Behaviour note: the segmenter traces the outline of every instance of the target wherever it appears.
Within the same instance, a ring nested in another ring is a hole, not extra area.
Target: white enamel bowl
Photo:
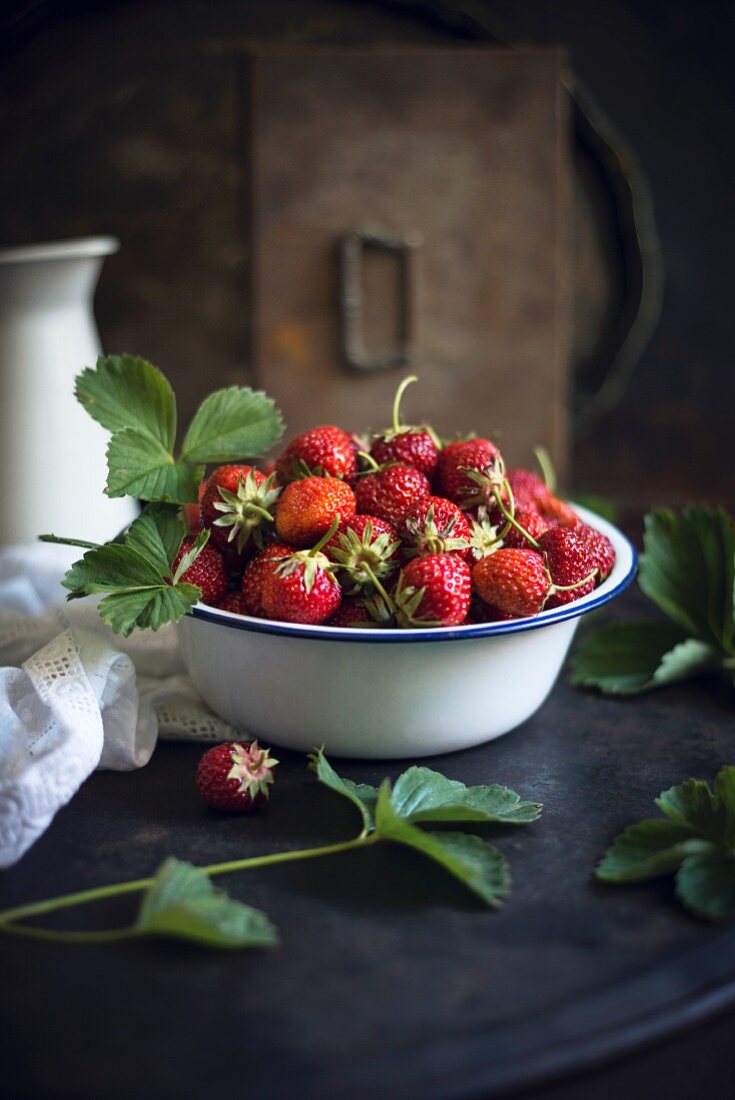
[[[399,629],[365,629],[303,626],[237,615],[199,604],[178,625],[182,653],[192,680],[211,708],[236,728],[264,742],[306,752],[322,743],[329,754],[358,758],[406,758],[450,752],[483,743],[512,730],[535,713],[549,693],[559,673],[581,617],[619,595],[635,577],[636,553],[629,541],[611,524],[580,507],[577,512],[611,539],[618,557],[612,573],[595,591],[573,603],[528,619],[451,628]]]

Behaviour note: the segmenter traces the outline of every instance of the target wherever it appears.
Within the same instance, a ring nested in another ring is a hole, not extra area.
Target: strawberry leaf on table
[[[374,829],[375,819],[375,809],[378,797],[378,789],[367,784],[359,784],[338,775],[331,766],[320,747],[308,756],[309,769],[315,773],[320,781],[332,790],[342,795],[354,804],[361,814],[364,830],[369,831]]]
[[[390,783],[387,779],[380,789],[376,810],[376,830],[380,838],[413,848],[437,863],[490,906],[497,906],[510,891],[510,877],[506,860],[494,846],[474,835],[458,833],[427,833],[399,814],[393,806]]]
[[[461,782],[449,779],[440,773],[424,767],[414,766],[402,774],[396,782],[391,795],[391,804],[395,812],[405,820],[418,823],[475,821],[508,824],[523,824],[535,821],[541,814],[541,804],[522,801],[516,792],[497,784],[467,787]]]
[[[176,510],[160,504],[149,504],[141,515],[133,522],[122,543],[109,543],[90,550],[67,571],[62,583],[70,592],[69,599],[98,594],[104,595],[98,606],[99,613],[112,630],[127,637],[135,627],[157,630],[165,623],[176,620],[192,608],[201,596],[201,588],[178,579],[206,544],[207,534],[199,536],[178,569],[176,578],[171,577],[171,562],[176,555],[184,535],[183,524]]]
[[[698,915],[714,919],[735,916],[735,767],[725,765],[716,777],[714,793],[705,781],[690,779],[661,793],[655,803],[666,816],[642,821],[629,827],[615,839],[596,869],[596,877],[611,884],[639,881],[675,873],[677,895],[686,907]]]
[[[86,368],[76,379],[76,396],[93,418],[112,433],[107,452],[108,474],[106,493],[111,497],[130,495],[146,500],[183,504],[196,501],[205,463],[234,461],[246,456],[257,456],[277,442],[283,431],[282,417],[269,396],[246,387],[230,387],[211,394],[203,401],[187,431],[180,459],[174,456],[177,418],[175,396],[165,376],[150,363],[133,355],[99,357],[95,368]]]
[[[169,857],[161,867],[143,899],[136,922],[131,931],[134,935],[168,936],[185,939],[211,947],[229,948],[256,947],[272,947],[278,944],[277,931],[263,912],[231,898],[224,892],[214,887],[205,871],[185,862]]]
[[[670,620],[615,624],[590,632],[579,644],[573,659],[572,683],[578,686],[595,687],[608,694],[636,694],[692,677],[706,670],[721,668],[735,676],[735,520],[723,510],[689,507],[678,513],[663,509],[645,516],[644,552],[640,560],[639,587],[667,615]]]
[[[599,687],[604,693],[624,695],[641,693],[666,684],[686,679],[698,672],[718,665],[721,657],[713,647],[697,639],[688,637],[675,623],[651,621],[614,624],[600,628],[583,637],[575,652],[571,681],[574,685]]]

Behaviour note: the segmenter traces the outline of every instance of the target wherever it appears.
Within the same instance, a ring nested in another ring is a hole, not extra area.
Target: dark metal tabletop
[[[697,921],[676,903],[670,880],[624,888],[604,886],[590,877],[596,861],[622,826],[655,812],[652,799],[661,789],[692,775],[711,779],[722,763],[734,763],[732,690],[708,680],[636,699],[613,700],[573,690],[563,677],[540,712],[517,731],[485,746],[424,762],[466,782],[501,782],[545,804],[541,821],[525,828],[486,830],[511,861],[515,888],[502,911],[487,911],[418,855],[386,845],[311,862],[259,869],[218,880],[232,895],[264,909],[281,930],[282,946],[273,952],[219,952],[155,941],[77,947],[0,938],[0,1034],[4,1037],[3,1086],[12,1097],[205,1097],[230,1086],[251,1097],[496,1097],[621,1054],[687,1026],[735,1002],[735,928]],[[0,875],[0,903],[3,907],[151,873],[168,853],[201,864],[348,838],[360,827],[349,805],[319,786],[299,755],[283,753],[271,805],[258,816],[227,818],[204,810],[192,785],[200,746],[161,743],[148,767],[133,773],[95,773],[18,866]],[[100,927],[128,921],[136,901],[123,898],[58,917],[60,927]],[[373,784],[404,769],[404,763],[333,761],[344,774]],[[633,592],[622,599],[615,616],[640,609]]]

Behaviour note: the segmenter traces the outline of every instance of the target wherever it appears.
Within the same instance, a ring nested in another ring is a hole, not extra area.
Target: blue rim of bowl
[[[236,614],[198,603],[187,616],[239,630],[303,639],[308,638],[325,641],[358,642],[378,644],[420,642],[438,642],[501,635],[533,630],[579,617],[599,608],[618,596],[632,583],[637,571],[637,552],[632,543],[614,526],[588,510],[576,505],[577,512],[589,523],[608,536],[615,545],[617,560],[611,574],[594,592],[578,601],[545,611],[532,618],[449,627],[405,629],[391,628],[370,628],[366,629],[307,625],[281,622]],[[627,550],[629,561],[625,566],[620,560],[621,549]]]

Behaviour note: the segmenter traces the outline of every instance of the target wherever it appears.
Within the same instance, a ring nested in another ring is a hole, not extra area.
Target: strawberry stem
[[[493,494],[495,501],[506,521],[506,528],[511,526],[519,532],[529,543],[535,550],[540,551],[539,543],[516,521],[513,514],[508,511],[502,500],[499,490],[495,487]],[[504,484],[510,498],[511,504],[514,510],[514,501],[512,491],[509,484],[506,479]],[[507,528],[503,533],[507,534]]]
[[[58,942],[81,943],[97,943],[128,939],[140,934],[135,926],[87,932],[71,931],[59,931],[20,925],[15,922],[80,905],[129,893],[141,892],[151,887],[155,881],[153,877],[119,883],[61,896],[0,912],[0,933]],[[241,871],[247,869],[331,855],[373,844],[381,838],[375,833],[364,829],[359,835],[347,841],[317,847],[248,858],[205,866],[200,869],[210,876]]]
[[[66,545],[87,549],[100,549],[100,544],[84,540],[61,537],[50,534],[38,535],[38,541],[46,543]]]
[[[394,434],[400,434],[401,430],[400,413],[400,406],[403,395],[406,389],[410,384],[419,381],[417,376],[412,375],[405,378],[398,387],[394,398],[392,412],[392,428]]]

